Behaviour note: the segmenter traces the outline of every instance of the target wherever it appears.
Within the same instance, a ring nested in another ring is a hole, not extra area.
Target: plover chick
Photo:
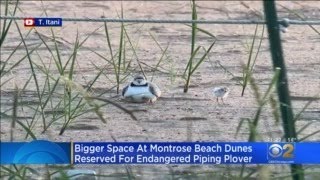
[[[225,87],[215,87],[213,90],[213,94],[216,98],[216,99],[219,104],[219,99],[220,97],[222,101],[224,104],[223,98],[226,98],[228,95],[230,91],[229,88]]]
[[[146,79],[141,75],[136,75],[131,83],[124,87],[124,89],[122,91],[122,95],[124,98],[126,100],[130,102],[139,103],[152,103],[156,101],[161,95],[161,92],[159,88],[156,84],[146,81]]]

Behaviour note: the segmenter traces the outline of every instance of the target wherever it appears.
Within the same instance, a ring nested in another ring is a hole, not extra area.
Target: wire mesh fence
[[[63,22],[64,21],[83,22],[102,22],[123,23],[174,23],[185,24],[189,23],[208,24],[265,24],[267,23],[263,20],[188,20],[170,19],[172,20],[166,19],[130,19],[108,18],[103,18],[105,17],[99,18],[70,18],[62,17]],[[300,20],[282,19],[277,22],[281,24],[285,21],[290,24],[299,25],[320,25],[320,20]],[[0,19],[4,19],[21,20],[31,17],[13,16],[0,16]],[[41,18],[48,18],[46,17],[38,17]]]

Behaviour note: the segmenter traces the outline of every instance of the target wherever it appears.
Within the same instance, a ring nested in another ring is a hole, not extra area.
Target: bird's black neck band
[[[136,85],[133,83],[132,82],[130,86],[135,87],[144,87],[148,86],[148,83],[147,83],[143,85]]]

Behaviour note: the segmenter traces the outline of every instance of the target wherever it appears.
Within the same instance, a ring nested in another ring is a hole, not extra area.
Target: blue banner
[[[25,142],[1,142],[1,164],[95,164],[320,164],[320,143],[313,143],[309,142],[299,143],[278,143],[256,142],[158,142],[81,142],[67,143],[43,141],[33,141],[29,143]]]

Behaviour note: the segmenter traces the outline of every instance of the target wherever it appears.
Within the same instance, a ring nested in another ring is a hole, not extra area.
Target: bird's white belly
[[[149,90],[149,86],[145,86],[141,87],[137,86],[132,87],[130,85],[124,95],[125,98],[132,101],[137,102],[144,102],[148,100],[150,100],[156,97],[156,96],[152,94]]]

